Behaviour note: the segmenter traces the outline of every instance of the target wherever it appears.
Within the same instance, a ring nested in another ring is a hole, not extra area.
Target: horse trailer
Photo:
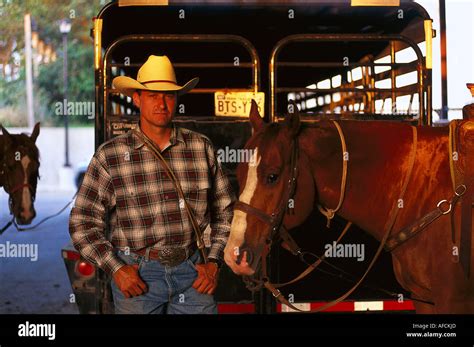
[[[179,80],[188,80],[196,75],[200,77],[199,86],[180,98],[174,123],[200,132],[211,138],[216,149],[224,152],[241,150],[251,134],[246,103],[251,98],[259,99],[260,111],[268,122],[282,122],[293,102],[298,108],[303,122],[311,123],[322,119],[393,120],[416,125],[432,125],[431,41],[433,36],[432,21],[424,8],[412,1],[400,1],[399,6],[351,6],[351,1],[260,1],[201,3],[194,1],[172,0],[166,5],[131,5],[130,1],[120,0],[105,5],[94,20],[91,32],[94,46],[95,98],[95,147],[137,126],[139,117],[137,109],[129,98],[116,93],[111,86],[112,78],[122,75],[134,76],[150,54],[167,55],[173,61]],[[317,307],[332,300],[346,291],[365,269],[378,243],[355,226],[347,236],[347,243],[363,240],[367,257],[359,261],[352,259],[335,259],[296,284],[292,284],[282,291],[302,308]],[[348,300],[333,307],[328,311],[413,311],[413,302],[395,280],[389,253],[383,254],[370,275]],[[61,250],[81,313],[113,313],[109,276],[82,259],[70,243]],[[223,266],[216,295],[220,313],[269,313],[292,311],[287,307],[279,304],[264,290],[249,291],[241,279]],[[326,220],[318,213],[313,213],[303,225],[292,231],[293,237],[313,254],[323,254],[325,244],[333,242],[343,227],[344,221],[335,217],[330,230],[326,230]],[[274,246],[268,271],[272,279],[278,282],[288,280],[304,269],[306,265],[286,251]],[[238,188],[235,173],[237,159],[222,162],[236,192]]]

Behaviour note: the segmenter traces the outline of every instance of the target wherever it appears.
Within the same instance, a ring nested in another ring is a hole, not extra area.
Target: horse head
[[[30,137],[25,134],[10,134],[4,127],[0,125],[3,135],[3,149],[0,149],[1,153],[0,160],[0,183],[9,195],[9,203],[10,211],[14,216],[20,225],[30,224],[36,215],[34,207],[34,202],[36,193],[37,181],[39,177],[38,171],[39,167],[39,152],[35,143],[40,131],[40,123],[37,123]]]
[[[266,124],[260,116],[256,103],[253,101],[249,117],[253,132],[251,137],[246,144],[245,149],[251,151],[251,160],[247,163],[240,163],[237,169],[237,177],[240,189],[239,200],[235,205],[229,240],[226,246],[224,257],[227,264],[235,274],[250,276],[254,274],[263,257],[269,253],[272,243],[277,239],[280,226],[290,229],[300,224],[306,219],[313,209],[315,194],[315,186],[310,167],[310,163],[304,152],[299,150],[300,117],[297,112],[288,114],[284,123]]]

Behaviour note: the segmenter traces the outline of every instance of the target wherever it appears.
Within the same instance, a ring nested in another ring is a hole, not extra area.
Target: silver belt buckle
[[[158,256],[159,260],[163,265],[173,267],[178,265],[185,261],[187,257],[186,250],[187,249],[181,248],[166,248],[164,249],[159,249],[158,252]]]

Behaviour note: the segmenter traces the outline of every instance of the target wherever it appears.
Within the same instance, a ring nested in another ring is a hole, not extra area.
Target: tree
[[[57,61],[40,66],[38,78],[34,80],[35,88],[35,109],[39,118],[44,118],[50,124],[62,124],[62,118],[54,113],[54,104],[63,100],[62,55],[62,38],[59,29],[59,24],[62,19],[70,19],[72,26],[68,38],[69,45],[68,50],[68,95],[70,101],[94,101],[93,41],[90,36],[90,29],[92,25],[92,19],[98,12],[103,5],[104,0],[72,0],[68,1],[52,0],[0,0],[0,64],[4,65],[9,64],[13,65],[15,59],[20,61],[18,79],[12,81],[0,75],[0,108],[8,106],[18,109],[18,118],[27,117],[22,110],[25,103],[24,80],[24,40],[23,19],[25,13],[30,13],[40,38],[53,46],[57,56]],[[71,118],[72,123],[90,123],[85,116],[75,119]],[[13,120],[12,123],[22,123]]]
[[[93,51],[89,46],[78,44],[74,44],[69,46],[68,53],[68,65],[69,69],[68,88],[68,101],[77,102],[94,102],[94,90]],[[46,109],[45,118],[49,120],[52,124],[58,125],[62,124],[62,115],[55,114],[56,104],[63,102],[63,80],[62,76],[63,70],[63,63],[62,59],[58,59],[54,63],[43,66],[40,70],[38,81],[38,88],[41,94],[41,98]],[[93,124],[93,121],[89,120],[84,116],[70,116],[70,124]]]

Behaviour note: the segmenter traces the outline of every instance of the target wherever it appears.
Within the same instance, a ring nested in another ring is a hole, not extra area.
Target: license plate
[[[259,112],[262,117],[264,116],[264,110],[265,92],[252,93],[254,92],[214,92],[215,108],[215,116],[227,116],[248,117],[250,112],[251,104],[251,100],[254,99],[258,106]]]

